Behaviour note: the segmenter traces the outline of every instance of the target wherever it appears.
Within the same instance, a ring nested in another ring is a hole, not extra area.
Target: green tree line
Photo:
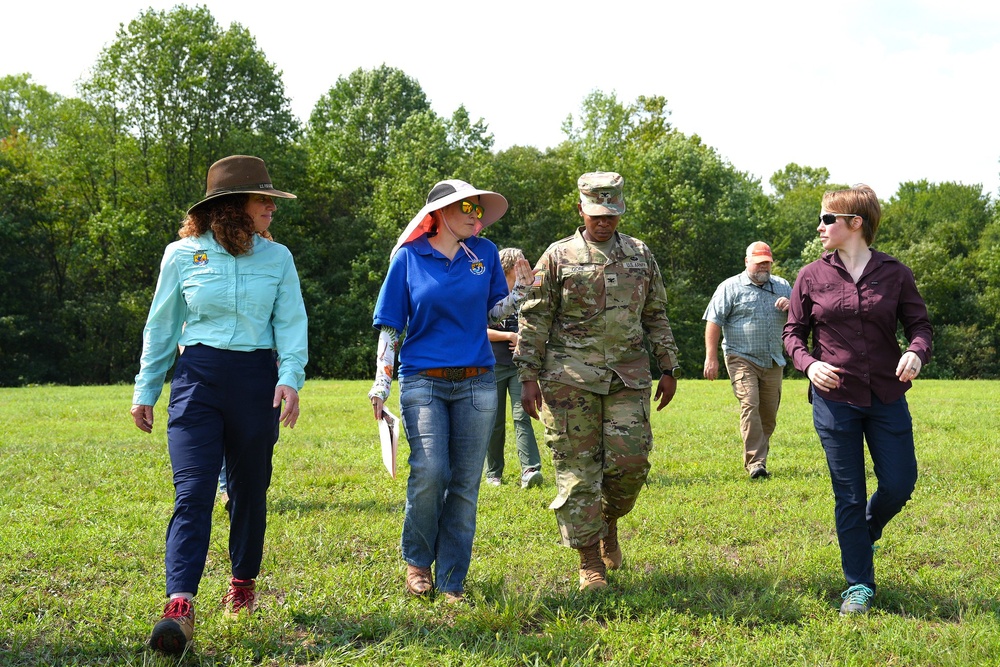
[[[625,175],[628,210],[620,228],[650,244],[663,272],[684,372],[699,377],[703,358],[703,309],[719,281],[742,270],[743,250],[752,240],[768,240],[775,251],[775,272],[793,281],[800,267],[822,254],[814,230],[822,192],[838,187],[825,168],[790,164],[770,178],[771,194],[766,194],[760,181],[723,160],[716,149],[672,126],[666,99],[655,95],[620,101],[613,92],[593,91],[563,123],[564,142],[544,150],[524,145],[496,151],[485,119],[473,120],[462,105],[446,118],[434,112],[418,81],[387,65],[337,78],[303,125],[292,113],[280,74],[242,25],[220,26],[207,8],[179,6],[169,11],[147,10],[118,30],[72,98],[54,94],[25,74],[0,78],[0,335],[0,386],[46,383],[95,384],[131,381],[137,371],[142,331],[163,247],[174,239],[187,206],[201,198],[208,166],[228,154],[253,154],[265,159],[275,180],[300,199],[281,203],[272,234],[294,252],[310,317],[310,376],[360,378],[371,376],[375,339],[370,316],[395,238],[437,180],[454,177],[503,193],[511,203],[507,216],[483,232],[499,246],[518,246],[536,260],[549,243],[572,233],[580,221],[575,211],[577,175],[605,169]],[[996,351],[1000,332],[1000,224],[996,206],[979,184],[903,182],[887,202],[876,247],[900,258],[913,269],[935,325],[935,358],[924,374],[937,378],[990,378],[1000,376]]]

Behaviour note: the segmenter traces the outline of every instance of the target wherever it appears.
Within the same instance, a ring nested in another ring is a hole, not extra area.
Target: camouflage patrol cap
[[[623,190],[624,178],[616,172],[592,172],[583,174],[578,180],[578,188],[580,192],[580,203],[584,214],[593,216],[614,215],[622,215],[625,211],[625,203],[622,188]]]

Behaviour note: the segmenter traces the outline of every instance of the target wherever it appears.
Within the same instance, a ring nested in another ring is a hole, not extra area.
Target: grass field
[[[843,583],[833,525],[833,501],[825,462],[813,428],[803,380],[788,381],[769,463],[773,478],[750,483],[741,467],[737,405],[726,382],[682,380],[674,403],[654,418],[655,449],[650,480],[633,513],[620,522],[626,566],[610,576],[611,588],[599,594],[577,594],[576,552],[557,545],[555,521],[547,506],[554,495],[551,462],[543,450],[545,485],[525,492],[515,483],[516,455],[508,434],[506,485],[482,489],[467,608],[409,598],[404,592],[399,542],[406,474],[404,445],[400,477],[392,481],[382,467],[365,393],[368,382],[313,381],[302,392],[303,414],[296,429],[284,432],[277,448],[258,614],[227,620],[219,602],[228,582],[227,519],[218,506],[206,574],[198,597],[195,642],[180,662],[146,652],[144,642],[163,605],[163,540],[173,501],[165,439],[165,400],[160,403],[152,436],[136,430],[128,414],[131,386],[0,389],[0,665],[1000,665],[1000,457],[998,453],[1000,382],[919,381],[908,395],[915,422],[920,476],[912,501],[888,528],[875,559],[880,590],[868,617],[842,618],[837,614]]]

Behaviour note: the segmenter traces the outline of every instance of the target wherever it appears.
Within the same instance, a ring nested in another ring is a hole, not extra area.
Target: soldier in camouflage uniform
[[[514,358],[522,385],[522,403],[525,411],[545,425],[545,442],[552,452],[559,494],[552,503],[564,544],[580,551],[580,590],[605,588],[607,568],[620,568],[622,556],[617,537],[617,520],[632,510],[648,472],[652,438],[649,420],[652,378],[643,335],[648,339],[662,375],[656,388],[657,411],[669,404],[676,390],[677,351],[666,313],[666,297],[661,275],[650,249],[640,241],[615,231],[625,208],[622,176],[612,172],[595,172],[580,176],[578,209],[584,223],[574,235],[553,243],[536,263],[534,285],[520,308],[520,338]]]

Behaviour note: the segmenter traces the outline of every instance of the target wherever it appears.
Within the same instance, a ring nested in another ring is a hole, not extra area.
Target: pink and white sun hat
[[[415,239],[431,230],[433,223],[433,219],[430,213],[458,201],[479,195],[480,205],[484,208],[483,216],[478,222],[474,235],[478,235],[484,228],[497,221],[506,213],[508,206],[506,198],[495,192],[477,189],[465,181],[454,179],[439,182],[432,188],[427,197],[426,203],[408,224],[398,239],[390,254],[390,260],[404,243]]]

